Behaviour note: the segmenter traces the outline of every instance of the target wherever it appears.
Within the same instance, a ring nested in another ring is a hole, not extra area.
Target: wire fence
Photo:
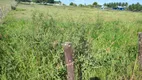
[[[67,71],[67,80],[75,80],[75,73],[74,70],[75,72],[74,65],[75,67],[74,62],[73,56],[74,54],[73,51],[75,50],[72,49],[71,42],[65,42],[63,45],[64,52],[66,65]],[[138,35],[138,60],[139,70],[142,71],[142,32],[139,32]],[[92,77],[92,78],[89,79],[91,80],[100,80],[100,79],[96,77]],[[82,74],[80,79],[77,80],[82,80]],[[134,77],[133,77],[129,80],[133,80]]]

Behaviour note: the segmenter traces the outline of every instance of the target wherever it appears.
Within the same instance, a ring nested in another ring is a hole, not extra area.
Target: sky
[[[61,2],[65,4],[70,4],[68,3],[73,2],[77,4],[92,4],[94,2],[98,2],[98,4],[103,5],[104,3],[115,2],[128,2],[130,4],[140,2],[138,3],[142,4],[142,0],[60,0]]]

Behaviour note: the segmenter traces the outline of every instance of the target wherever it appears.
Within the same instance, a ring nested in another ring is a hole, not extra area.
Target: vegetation
[[[123,12],[117,11],[104,11],[96,9],[89,8],[83,7],[84,8],[76,7],[66,7],[62,6],[58,7],[54,6],[34,5],[29,5],[19,4],[16,9],[11,11],[3,20],[3,21],[0,25],[0,79],[3,80],[66,80],[66,68],[64,60],[64,55],[63,50],[61,44],[65,42],[72,42],[74,50],[74,53],[76,80],[80,79],[82,73],[82,80],[88,80],[92,77],[97,77],[103,80],[142,80],[142,74],[139,70],[137,56],[138,52],[137,41],[138,41],[137,34],[138,32],[142,32],[142,13],[135,13],[124,11]]]
[[[102,6],[100,5],[96,2],[95,1],[92,5],[88,5],[88,6],[92,6],[98,8],[100,8]]]
[[[96,2],[95,2],[91,5],[96,6],[99,4]]]
[[[142,5],[139,3],[135,4],[129,5],[129,10],[132,11],[142,11]]]
[[[33,0],[16,0],[14,1],[21,2],[21,1],[24,2],[31,2]]]
[[[84,5],[82,4],[77,5],[80,7],[84,7]]]
[[[128,10],[133,11],[142,11],[142,5],[140,3],[132,4],[128,6],[128,5],[127,1],[126,3],[122,2],[124,3],[119,2],[115,3],[111,2],[113,3],[104,3],[104,6],[106,6],[110,8],[117,8],[118,6],[127,7],[128,7]]]
[[[14,1],[21,2],[32,2],[30,1],[40,3],[42,2],[53,3],[54,3],[54,0],[16,0]]]
[[[112,2],[110,3],[104,3],[104,7],[105,6],[113,8],[116,8],[118,6],[126,6],[127,8],[128,4],[127,2]]]
[[[78,5],[72,2],[68,5],[72,6],[76,6]]]

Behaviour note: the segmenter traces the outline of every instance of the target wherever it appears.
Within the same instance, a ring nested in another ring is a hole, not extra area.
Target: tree
[[[72,2],[71,1],[70,6],[77,6],[77,4],[76,4]]]
[[[122,6],[125,6],[125,3],[123,1]]]
[[[119,2],[119,6],[122,6],[122,4],[123,3]]]
[[[74,6],[76,6],[78,5],[74,3],[73,7]]]
[[[97,6],[98,4],[99,3],[95,2],[94,1],[93,6]]]
[[[107,3],[104,3],[104,6],[107,6]]]
[[[31,2],[33,0],[14,0],[18,2],[18,3],[23,2]]]
[[[79,4],[79,7],[83,7],[84,5],[83,4]]]
[[[128,5],[127,1],[126,3],[122,2],[113,2],[109,3],[105,3],[104,5],[111,8],[117,8],[119,6],[124,6],[122,7],[127,6],[128,6]]]
[[[47,0],[48,3],[54,3],[54,0]]]
[[[128,6],[128,3],[126,1],[125,6]]]
[[[117,7],[116,3],[112,3],[111,6],[112,7],[114,8]]]
[[[70,6],[73,6],[74,3],[72,2],[71,1]]]
[[[119,3],[119,2],[117,2],[116,4],[118,7]]]
[[[142,11],[142,5],[140,3],[136,3],[136,4],[129,5],[129,10],[132,11]]]
[[[16,0],[14,1],[21,2],[32,2],[30,1],[34,2],[39,3],[43,2],[54,3],[54,0]]]
[[[141,11],[141,7],[140,3],[137,3],[136,6],[137,11]]]
[[[20,2],[22,1],[20,0],[14,0],[19,3]]]

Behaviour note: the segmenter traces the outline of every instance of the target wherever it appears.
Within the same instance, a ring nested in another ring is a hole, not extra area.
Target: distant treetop
[[[96,2],[94,2],[93,5],[96,6],[99,4]]]

